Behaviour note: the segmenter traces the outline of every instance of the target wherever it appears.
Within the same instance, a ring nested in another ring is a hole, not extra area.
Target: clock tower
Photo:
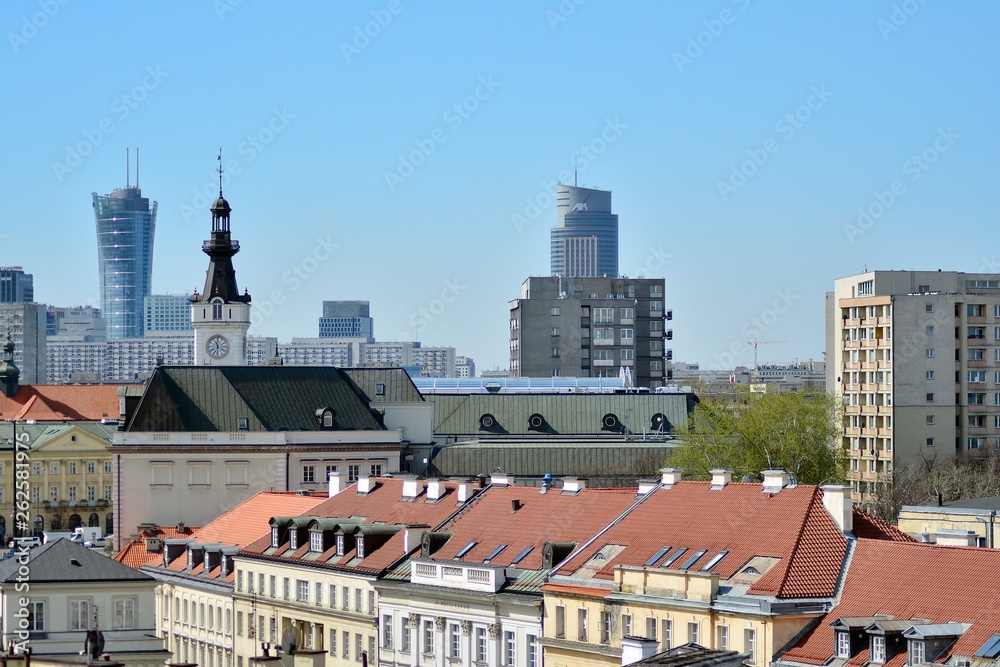
[[[232,258],[239,250],[239,242],[230,238],[230,214],[232,209],[222,194],[222,172],[220,151],[220,196],[211,206],[212,220],[211,239],[204,242],[201,249],[210,257],[204,290],[201,294],[195,292],[191,298],[191,320],[195,335],[194,359],[197,365],[224,365],[231,366],[247,364],[247,334],[250,323],[249,313],[251,297],[246,290],[242,295],[238,291]]]

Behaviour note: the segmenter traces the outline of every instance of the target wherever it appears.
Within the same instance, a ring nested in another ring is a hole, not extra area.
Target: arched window
[[[92,513],[89,517],[88,522],[88,527],[100,527],[99,518],[96,513]]]
[[[60,515],[54,515],[50,521],[50,526],[51,530],[56,531],[61,529],[62,523]]]
[[[73,531],[78,527],[82,527],[82,517],[78,514],[73,514],[69,516],[68,526],[69,530]]]

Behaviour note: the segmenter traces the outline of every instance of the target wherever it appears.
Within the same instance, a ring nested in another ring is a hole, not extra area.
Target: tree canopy
[[[755,477],[766,469],[783,469],[794,474],[799,483],[816,484],[843,482],[846,470],[846,457],[840,445],[838,422],[841,409],[835,398],[824,393],[808,394],[796,392],[774,393],[753,393],[738,389],[735,396],[705,398],[695,407],[688,432],[678,434],[683,442],[669,458],[668,465],[682,468],[697,479],[709,479],[711,468],[733,469],[736,480],[748,475]]]

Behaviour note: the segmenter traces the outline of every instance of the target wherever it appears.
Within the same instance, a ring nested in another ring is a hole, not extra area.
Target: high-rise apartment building
[[[551,272],[552,276],[613,277],[618,275],[618,216],[612,213],[611,201],[612,191],[585,188],[561,184],[557,185],[557,225],[551,229]]]
[[[33,275],[24,272],[23,267],[18,266],[0,267],[0,303],[30,303],[34,301],[33,286]]]
[[[849,459],[849,475],[855,495],[863,500],[878,493],[879,483],[887,479],[894,466],[914,461],[969,456],[1000,446],[1000,274],[930,271],[872,271],[835,280],[834,291],[827,294],[827,391],[843,400],[842,444]]]
[[[13,357],[15,364],[20,370],[20,384],[43,384],[46,379],[46,306],[42,304],[28,303],[15,303],[13,304],[0,304],[0,335],[5,336],[8,328],[15,347]]]
[[[97,233],[101,310],[107,322],[107,334],[109,338],[137,338],[143,336],[143,300],[151,291],[153,247],[158,203],[142,196],[140,188],[136,186],[116,189],[108,195],[92,194]]]
[[[459,378],[476,378],[476,367],[473,358],[465,356],[455,356],[455,375]]]
[[[191,318],[191,304],[190,295],[184,294],[171,294],[167,295],[147,295],[144,300],[144,329],[145,335],[167,332],[186,331],[192,331]]]
[[[51,336],[86,336],[103,340],[106,336],[106,323],[99,309],[91,306],[62,307],[56,306],[47,306],[46,321],[46,335]]]
[[[673,352],[665,347],[665,342],[672,340],[672,330],[666,329],[665,323],[672,319],[672,312],[664,308],[664,279],[532,277],[523,283],[521,298],[510,301],[510,377],[574,376],[579,377],[619,377],[625,369],[635,387],[657,388],[672,378],[669,367]]]
[[[319,320],[319,338],[363,338],[373,341],[373,320],[370,315],[370,301],[323,301],[323,315]]]

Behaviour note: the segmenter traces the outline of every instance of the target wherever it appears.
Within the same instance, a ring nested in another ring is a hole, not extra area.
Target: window
[[[688,643],[699,643],[699,626],[698,622],[688,622]]]
[[[270,597],[275,598],[277,597],[277,592],[276,575],[270,575],[269,580],[269,591]],[[263,591],[260,592],[263,594]]]
[[[52,462],[50,466],[50,474],[54,475],[58,475],[59,473],[59,464],[56,462]]]
[[[382,648],[389,649],[393,649],[393,635],[392,633],[393,627],[392,623],[393,619],[391,615],[386,614],[382,616]]]
[[[927,393],[926,396],[926,402],[934,402],[934,393]]]
[[[934,447],[935,445],[935,439],[932,437],[926,439],[926,446],[930,447]]]
[[[729,651],[729,627],[721,624],[717,629],[717,649],[725,651]]]
[[[633,618],[631,614],[622,614],[621,618],[622,636],[633,636]]]
[[[30,632],[45,632],[45,605],[44,601],[29,601],[25,608],[28,613],[26,629]]]
[[[747,662],[751,664],[756,664],[756,630],[753,628],[746,628],[744,631],[744,652],[748,654]]]
[[[925,331],[926,335],[930,336],[934,335],[934,327],[929,325],[925,327]]]
[[[374,477],[380,477],[382,474],[382,464],[370,464],[370,475]]]
[[[560,605],[555,607],[556,629],[556,638],[565,638],[565,607]]]
[[[516,648],[515,633],[507,630],[504,634],[504,664],[507,667],[515,667],[516,663]]]
[[[368,594],[368,614],[373,615],[376,613],[375,591],[369,589]]]
[[[967,352],[968,360],[980,360],[984,359],[984,348],[968,348]]]
[[[858,295],[861,296],[872,295],[874,292],[874,280],[869,280],[865,281],[859,282],[858,287]]]
[[[929,313],[933,312],[933,304],[925,304],[925,312]]]
[[[601,633],[600,642],[603,644],[609,644],[612,632],[612,621],[611,614],[606,610],[601,610]]]
[[[971,392],[967,394],[967,405],[983,405],[985,401],[985,393],[971,393]]]
[[[977,450],[982,449],[985,443],[985,438],[981,437],[968,437],[968,449],[973,450]]]
[[[423,623],[423,640],[422,653],[427,654],[434,654],[434,628],[433,621],[429,620],[425,620]]]
[[[624,343],[624,341],[629,341],[633,340],[634,336],[634,330],[630,328],[626,329],[621,329],[620,332],[621,339]]]
[[[536,635],[526,635],[527,653],[528,662],[527,667],[538,667],[538,644]]]
[[[610,328],[599,328],[594,330],[593,336],[595,341],[607,341],[614,342],[614,329]]]
[[[848,632],[836,632],[836,657],[845,659],[850,657],[850,641]]]
[[[291,585],[290,578],[284,576],[283,581],[283,597],[285,600],[289,600],[291,595]]]
[[[560,328],[558,327],[552,327],[551,330],[551,336],[559,336],[560,334]]]
[[[560,308],[558,307],[552,307],[550,311],[551,316],[560,316]]]
[[[581,642],[588,642],[588,616],[586,608],[580,608],[578,611],[578,640]]]
[[[114,630],[130,630],[136,628],[136,600],[133,598],[119,599],[114,601]]]
[[[594,324],[609,324],[614,323],[614,308],[594,308]]]
[[[483,663],[487,661],[487,633],[485,628],[477,627],[475,631],[475,661]]]
[[[983,304],[967,304],[967,317],[986,317],[986,306]]]
[[[628,307],[620,309],[620,315],[622,322],[634,319],[634,308]]]
[[[303,465],[302,470],[302,483],[315,483],[315,465]]]
[[[90,461],[91,462],[87,462],[87,473],[90,474],[96,474],[96,462]]]
[[[59,486],[50,486],[50,501],[57,504],[59,495]]]
[[[75,462],[71,462],[68,464],[69,468],[68,474],[72,474],[73,475],[77,474],[77,463]]]
[[[322,599],[323,585],[319,582],[315,582],[315,598],[314,603],[317,605],[322,605]]]
[[[330,629],[329,634],[329,645],[327,649],[331,657],[337,657],[337,629]]]
[[[967,334],[969,339],[985,339],[985,327],[979,326],[968,326],[967,329]]]
[[[342,610],[349,610],[350,594],[350,588],[346,586],[343,586],[341,591],[342,593]]]
[[[928,358],[933,358],[934,356],[934,349],[932,348],[927,348],[925,351],[925,356]]]
[[[871,643],[870,660],[874,663],[884,663],[886,657],[885,636],[876,635],[871,638]]]
[[[925,662],[925,642],[921,640],[909,640],[909,654],[908,661],[909,665],[919,665]]]
[[[935,416],[933,415],[927,415],[926,418],[926,424],[929,425],[934,425],[935,423]]]
[[[932,370],[927,370],[925,374],[925,379],[928,380],[933,380],[934,378],[934,371]]]
[[[271,528],[271,547],[274,548],[280,546],[279,535],[279,528],[275,526]]]
[[[634,349],[621,349],[621,361],[630,361],[634,359]]]
[[[113,489],[112,485],[105,485],[104,499],[111,502],[112,498]]]
[[[87,500],[90,502],[95,502],[97,498],[97,487],[90,484],[87,488]]]
[[[321,531],[315,531],[310,533],[310,551],[317,552],[323,552],[323,535]]]
[[[672,646],[672,620],[668,619],[663,619],[661,623],[661,651],[669,650]]]
[[[986,383],[986,371],[968,371],[967,378],[968,382],[973,383]]]
[[[69,493],[68,494],[68,499],[70,503],[76,503],[78,499],[77,486],[71,485],[68,489]]]
[[[90,604],[89,600],[70,600],[70,630],[89,630]]]
[[[351,483],[357,481],[360,475],[360,465],[348,465],[348,482]]]
[[[236,617],[236,621],[237,623],[236,628],[236,632],[237,636],[243,636],[243,612],[237,612]]]
[[[362,610],[362,594],[363,592],[361,588],[357,588],[355,591],[355,600],[354,611],[360,613]]]
[[[361,655],[363,651],[363,636],[359,633],[355,633],[355,660],[360,662],[362,659]]]
[[[453,623],[448,623],[448,657],[453,658],[460,658],[460,625]]]

